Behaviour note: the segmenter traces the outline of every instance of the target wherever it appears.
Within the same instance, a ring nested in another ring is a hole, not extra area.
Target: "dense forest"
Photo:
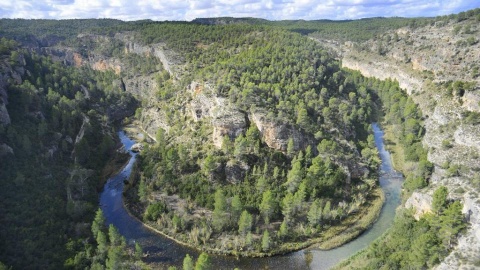
[[[8,101],[7,107],[11,120],[10,125],[0,125],[0,144],[9,146],[11,151],[3,152],[0,157],[1,209],[2,228],[1,232],[0,261],[19,269],[49,269],[70,268],[77,264],[88,265],[88,262],[77,262],[81,258],[75,255],[78,251],[87,248],[91,257],[96,252],[84,246],[90,235],[90,224],[97,206],[99,179],[105,177],[103,170],[107,161],[106,157],[114,155],[116,144],[115,132],[112,120],[106,110],[115,105],[120,109],[135,109],[135,101],[131,96],[112,87],[113,72],[96,72],[90,69],[77,69],[65,66],[46,57],[21,49],[15,41],[2,38],[0,46],[2,54],[2,73],[20,71],[24,70],[26,77],[15,82],[11,79],[7,85]]]
[[[126,155],[118,152],[117,128],[125,117],[131,117],[141,126],[149,116],[144,112],[149,106],[164,111],[163,124],[169,128],[159,128],[150,143],[145,142],[127,186],[125,195],[131,211],[146,223],[180,241],[212,252],[258,256],[294,250],[338,236],[351,224],[358,225],[344,240],[328,244],[333,247],[356,236],[373,222],[380,209],[371,207],[373,200],[381,204],[377,176],[379,160],[370,126],[371,122],[378,121],[395,136],[409,169],[405,174],[404,193],[428,186],[432,166],[421,143],[424,133],[422,114],[417,105],[399,87],[397,82],[363,78],[358,72],[343,69],[327,50],[306,36],[344,41],[365,41],[388,30],[406,26],[413,28],[440,20],[461,20],[478,15],[478,9],[454,15],[434,18],[377,18],[354,21],[293,21],[271,22],[263,20],[222,18],[188,22],[171,22],[99,20],[0,20],[0,68],[2,87],[8,95],[7,107],[11,123],[0,124],[0,264],[0,268],[29,269],[133,269],[143,269],[141,246],[128,246],[114,226],[105,227],[105,219],[98,207],[98,192],[107,177],[126,160]],[[459,202],[448,201],[445,187],[434,192],[434,212],[416,220],[409,210],[399,212],[391,231],[341,267],[395,269],[432,267],[448,255],[465,224]],[[169,73],[153,55],[129,54],[116,33],[130,33],[141,45],[161,44],[182,57],[175,73]],[[54,59],[40,47],[75,50],[82,57],[100,56],[122,62],[122,72],[93,70],[90,66],[72,67]],[[124,81],[142,76],[155,78],[154,96],[145,96],[125,91]],[[187,255],[183,269],[208,269],[210,257],[203,253],[196,263]],[[215,139],[217,126],[235,117],[240,127]],[[273,144],[266,134],[267,127],[284,135]],[[106,43],[91,37],[105,37]]]

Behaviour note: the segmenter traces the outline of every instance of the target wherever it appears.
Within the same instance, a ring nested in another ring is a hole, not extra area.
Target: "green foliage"
[[[0,135],[0,142],[5,143],[13,148],[15,155],[7,158],[0,158],[0,176],[2,204],[4,223],[0,237],[0,260],[21,270],[33,266],[44,269],[59,269],[66,265],[78,264],[79,267],[89,263],[87,252],[77,253],[83,246],[76,244],[64,249],[70,240],[78,237],[85,239],[91,232],[87,229],[74,230],[71,228],[85,228],[77,225],[91,222],[94,217],[98,198],[97,187],[101,172],[108,159],[113,156],[115,144],[113,128],[110,124],[111,113],[106,110],[115,110],[117,105],[127,112],[130,105],[133,109],[134,100],[130,95],[112,88],[112,81],[117,76],[112,72],[100,73],[87,68],[79,69],[64,66],[61,62],[53,62],[50,58],[17,49],[17,43],[3,39],[0,43],[0,50],[16,50],[8,57],[18,65],[22,65],[29,75],[24,77],[20,85],[10,80],[6,88],[9,96],[7,108],[12,121]],[[84,135],[79,142],[74,142],[83,125]],[[82,86],[89,92],[90,98],[87,103]],[[15,23],[9,20],[2,20],[1,25]],[[13,31],[15,27],[7,28],[2,27],[2,31]]]
[[[153,204],[149,204],[145,211],[144,215],[144,219],[152,221],[156,221],[162,214],[168,212],[168,211],[167,207],[165,203],[160,201]]]
[[[212,222],[213,228],[217,231],[222,231],[227,222],[226,212],[227,208],[227,202],[222,189],[218,189],[215,194],[215,199],[213,217],[212,215],[213,220]]]
[[[186,254],[186,255],[183,261],[183,270],[194,270],[194,263],[192,257],[191,258],[189,254]]]
[[[265,224],[269,224],[270,220],[274,214],[275,212],[275,199],[273,196],[272,191],[268,190],[264,192],[262,197],[262,201],[259,207],[260,212],[264,219],[265,223]]]
[[[361,260],[362,266],[369,269],[383,265],[391,269],[421,269],[432,268],[446,257],[451,250],[452,246],[460,232],[466,227],[466,222],[461,211],[463,207],[459,201],[449,202],[446,199],[448,193],[445,187],[441,187],[434,192],[434,199],[436,207],[444,210],[439,212],[434,209],[434,213],[426,214],[418,220],[414,219],[412,211],[402,211],[398,213],[392,226],[389,233],[378,239],[362,254],[353,260],[350,264],[354,264]]]
[[[268,230],[265,230],[262,237],[262,250],[265,252],[269,251],[271,247],[271,242]]]
[[[240,235],[244,236],[249,232],[251,231],[253,223],[253,219],[252,215],[245,210],[244,210],[241,215],[238,222],[238,231]]]
[[[443,212],[446,207],[448,203],[447,198],[448,194],[448,190],[445,186],[441,186],[433,193],[432,208],[432,209],[435,213],[439,213]]]
[[[211,266],[211,260],[207,253],[202,252],[196,262],[194,270],[209,270]]]

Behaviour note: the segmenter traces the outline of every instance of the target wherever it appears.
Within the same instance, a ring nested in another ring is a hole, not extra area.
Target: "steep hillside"
[[[81,267],[94,264],[105,265],[107,257],[113,265],[121,262],[131,265],[138,265],[128,253],[123,239],[113,227],[109,229],[103,224],[98,225],[96,232],[103,235],[97,245],[104,245],[97,251],[90,227],[98,202],[97,188],[101,185],[101,179],[124,162],[123,155],[115,151],[116,143],[114,123],[135,111],[136,101],[118,87],[112,87],[112,82],[116,77],[113,72],[96,72],[90,69],[78,69],[55,62],[48,56],[43,56],[12,40],[1,38],[0,43],[0,91],[1,95],[0,150],[0,215],[2,226],[0,233],[0,260],[8,266],[18,269],[53,269]],[[119,164],[107,163],[114,156]]]
[[[478,189],[480,164],[478,160],[479,154],[480,131],[478,128],[480,113],[480,46],[478,36],[479,30],[479,9],[455,16],[435,18],[429,25],[418,28],[407,27],[387,32],[379,38],[360,43],[347,42],[336,48],[339,52],[343,67],[359,71],[365,76],[383,79],[390,78],[398,81],[400,85],[420,107],[424,115],[425,136],[422,143],[428,150],[428,159],[435,167],[428,186],[412,193],[404,204],[406,208],[413,207],[417,219],[426,213],[432,211],[432,195],[439,186],[448,186],[450,200],[461,200],[464,205],[463,212],[469,222],[469,226],[459,239],[454,251],[436,268],[441,269],[457,269],[478,266],[480,253],[480,209]]]

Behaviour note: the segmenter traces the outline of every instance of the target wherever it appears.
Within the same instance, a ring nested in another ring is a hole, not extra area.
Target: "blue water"
[[[385,150],[383,139],[384,133],[377,124],[373,122],[372,127],[374,132],[375,142],[382,161],[379,174],[379,182],[386,196],[385,202],[378,219],[371,228],[354,240],[338,248],[326,251],[315,249],[307,249],[280,256],[264,258],[242,258],[238,259],[230,256],[211,256],[214,269],[232,269],[237,267],[243,270],[252,269],[316,269],[321,270],[328,269],[368,246],[374,240],[384,233],[392,224],[395,215],[395,211],[401,201],[401,187],[403,180],[402,175],[393,169],[389,152]],[[122,235],[124,235],[129,243],[139,242],[148,256],[145,260],[158,268],[166,268],[165,265],[175,265],[180,268],[186,253],[198,258],[199,252],[195,250],[178,244],[171,240],[151,231],[136,219],[130,216],[124,208],[122,202],[123,180],[129,176],[137,154],[129,151],[131,157],[127,165],[121,172],[108,180],[101,195],[100,203],[108,224],[114,224]],[[119,136],[127,151],[135,142],[127,137],[124,132],[119,132]]]

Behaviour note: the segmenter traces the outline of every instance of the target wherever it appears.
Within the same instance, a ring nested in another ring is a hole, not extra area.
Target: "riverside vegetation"
[[[186,56],[186,68],[180,78],[161,78],[157,99],[163,109],[176,113],[171,117],[175,122],[167,131],[160,129],[156,135],[156,142],[141,153],[135,170],[130,181],[132,185],[127,198],[139,208],[134,208],[144,221],[179,241],[213,252],[260,256],[290,251],[314,243],[311,239],[317,238],[319,243],[333,236],[331,232],[342,233],[336,227],[347,221],[352,223],[366,213],[363,209],[376,197],[376,171],[379,161],[369,126],[374,116],[375,98],[365,87],[357,88],[344,71],[314,42],[299,35],[259,26],[244,26],[240,25],[220,26],[154,24],[142,29],[141,37],[147,42],[157,42],[153,37],[161,37],[164,42],[178,45]],[[209,116],[195,120],[188,112],[182,113],[185,100],[191,99],[192,93],[185,91],[183,80],[200,82],[193,95],[202,95],[225,99],[225,105],[237,110],[246,123],[234,133],[226,133],[218,146],[212,140],[212,121]],[[285,139],[285,147],[268,145],[267,136],[257,118],[260,113],[267,124],[285,129],[290,137]],[[234,176],[228,169],[234,167]]]
[[[409,192],[427,186],[432,168],[421,145],[423,133],[422,115],[415,103],[400,90],[397,82],[366,79],[356,72],[341,69],[338,62],[321,46],[301,34],[314,33],[316,38],[335,33],[340,40],[354,32],[357,40],[365,40],[378,33],[367,28],[373,19],[349,22],[266,22],[257,20],[225,25],[203,25],[201,20],[194,23],[123,22],[114,20],[1,20],[1,68],[0,169],[2,216],[0,259],[5,265],[23,269],[44,268],[94,269],[144,268],[141,258],[141,247],[128,247],[114,227],[104,228],[102,213],[96,210],[98,199],[96,188],[105,176],[101,170],[116,165],[106,161],[116,155],[114,123],[136,112],[141,127],[149,130],[150,108],[160,108],[163,113],[152,144],[145,145],[127,186],[126,199],[131,212],[175,239],[217,253],[262,256],[285,252],[323,241],[339,233],[349,224],[363,222],[353,236],[365,229],[376,217],[365,215],[379,199],[376,172],[379,162],[369,124],[381,118],[395,133],[408,161],[415,165],[406,175],[405,189]],[[354,259],[362,264],[351,263],[349,267],[424,268],[437,264],[453,247],[457,236],[465,226],[459,203],[446,200],[445,188],[439,188],[434,197],[435,212],[417,221],[408,210],[400,213],[391,231]],[[131,35],[143,46],[161,44],[177,53],[171,68],[147,51],[142,54],[128,53],[127,42],[116,33]],[[73,51],[77,53],[73,58],[101,57],[104,64],[117,59],[122,63],[120,72],[113,68],[99,68],[86,60],[78,65],[65,56]],[[377,19],[389,21],[385,30],[430,23],[429,19]],[[143,85],[134,80],[151,76],[155,87],[151,93],[139,92]],[[205,253],[197,263],[198,267],[208,267],[208,257]],[[193,269],[192,259],[186,257],[184,269]],[[136,82],[135,90],[129,91],[128,80]],[[419,255],[409,255],[409,248],[417,250]],[[62,62],[77,66],[67,68]],[[462,19],[470,13],[456,15]]]

